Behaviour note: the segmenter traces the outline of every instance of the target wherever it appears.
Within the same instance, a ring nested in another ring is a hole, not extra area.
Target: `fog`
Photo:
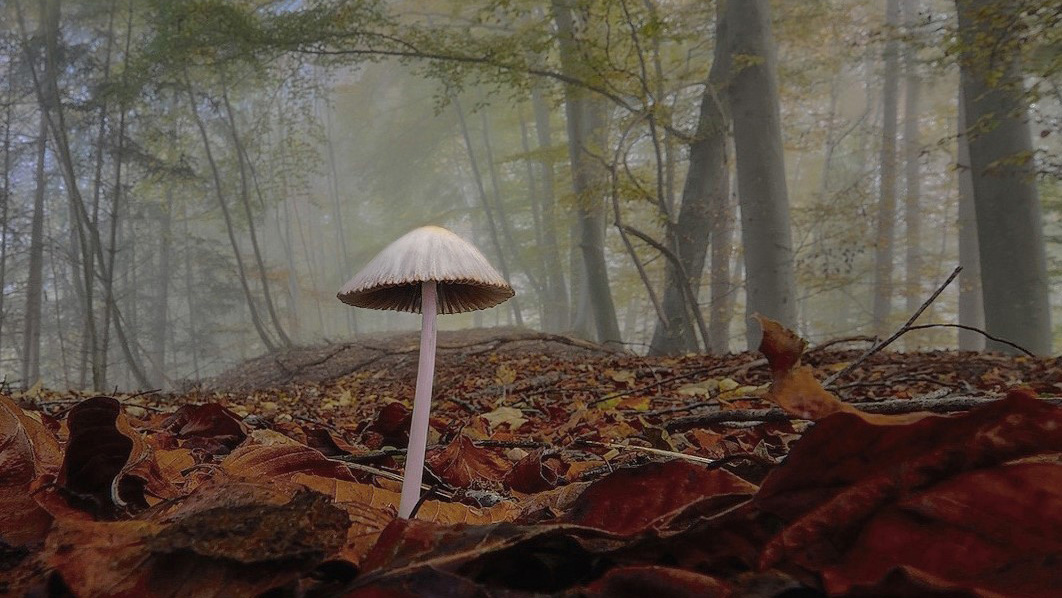
[[[1062,12],[1047,2],[986,2],[988,13],[956,18],[966,0],[851,0],[712,2],[603,0],[595,2],[180,2],[132,0],[13,0],[0,5],[0,153],[0,369],[5,387],[162,389],[197,383],[246,359],[303,346],[347,342],[420,326],[420,315],[353,308],[335,298],[341,286],[392,240],[421,225],[443,225],[478,247],[516,290],[515,299],[484,311],[440,316],[440,329],[519,326],[612,344],[637,353],[731,352],[755,345],[754,311],[789,324],[812,343],[889,335],[905,323],[961,264],[964,271],[931,302],[917,323],[947,324],[905,334],[894,349],[982,349],[985,333],[1044,355],[1059,343],[1060,275]]]

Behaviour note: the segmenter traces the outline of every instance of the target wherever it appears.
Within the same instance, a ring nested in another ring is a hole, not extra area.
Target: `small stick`
[[[957,266],[949,276],[915,312],[900,329],[887,339],[874,345],[842,370],[826,378],[821,385],[825,388],[829,388],[834,381],[853,370],[871,356],[885,348],[904,334],[912,329],[912,325],[917,319],[937,298],[962,270],[962,266]]]
[[[338,461],[350,469],[399,482],[403,482],[403,477],[397,474],[357,463],[330,458],[328,459],[332,461]],[[421,488],[430,491],[429,494],[433,493],[451,500],[454,496],[450,493],[440,489],[435,486],[430,486],[422,483]]]
[[[622,445],[613,443],[592,441],[588,440],[581,440],[577,443],[593,446],[618,450],[622,451],[625,450],[680,459],[702,464],[711,465],[715,465],[715,460],[677,452],[633,445]]]
[[[866,413],[883,414],[901,414],[922,411],[937,413],[948,413],[964,411],[999,400],[1002,397],[953,397],[941,399],[900,399],[870,402],[848,403]],[[724,411],[674,419],[663,425],[667,431],[684,430],[706,425],[736,422],[777,422],[802,419],[792,416],[780,408]],[[1055,405],[1062,405],[1062,398],[1048,397],[1039,400]]]
[[[1023,347],[1012,342],[992,335],[981,329],[967,325],[942,323],[932,323],[913,326],[909,326],[909,330],[915,330],[941,327],[956,328],[976,332],[993,341],[1010,346],[1022,352],[1030,357],[1036,357],[1033,353]]]

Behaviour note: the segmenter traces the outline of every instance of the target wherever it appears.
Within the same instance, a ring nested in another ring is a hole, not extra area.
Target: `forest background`
[[[7,0],[0,9],[0,156],[0,368],[5,386],[160,388],[197,380],[264,352],[417,326],[414,315],[356,311],[334,299],[341,284],[388,242],[420,224],[443,224],[476,243],[517,289],[517,299],[489,311],[443,317],[443,328],[513,325],[567,333],[645,353],[736,352],[759,339],[744,315],[761,311],[813,340],[887,333],[906,320],[957,264],[964,267],[958,283],[934,302],[924,320],[976,327],[1045,355],[1059,330],[1061,237],[1062,5],[1033,0],[810,0],[806,1],[518,0],[492,2]],[[969,330],[933,328],[905,336],[905,348],[983,348],[983,336]]]

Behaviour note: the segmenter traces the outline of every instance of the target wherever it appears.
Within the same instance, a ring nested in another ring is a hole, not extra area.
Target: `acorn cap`
[[[421,282],[436,280],[438,292],[438,313],[450,314],[489,308],[504,302],[516,294],[512,288],[490,264],[478,249],[450,231],[436,226],[425,226],[411,231],[390,244],[343,286],[337,296],[343,303],[360,307],[421,313]]]

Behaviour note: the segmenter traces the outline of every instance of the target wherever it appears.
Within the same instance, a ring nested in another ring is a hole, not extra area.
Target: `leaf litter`
[[[814,347],[766,319],[761,354],[642,358],[563,337],[511,330],[442,335],[423,500],[413,520],[395,519],[415,362],[415,338],[390,337],[263,358],[182,393],[97,397],[37,390],[0,397],[0,595],[103,597],[610,596],[883,596],[1056,597],[1062,582],[1062,412],[1057,404],[1062,375],[1058,360],[955,353],[878,353],[825,389],[819,382],[859,358],[858,348]],[[899,399],[910,407],[869,414],[872,405],[893,405]],[[962,408],[950,414],[929,413],[948,401]]]

